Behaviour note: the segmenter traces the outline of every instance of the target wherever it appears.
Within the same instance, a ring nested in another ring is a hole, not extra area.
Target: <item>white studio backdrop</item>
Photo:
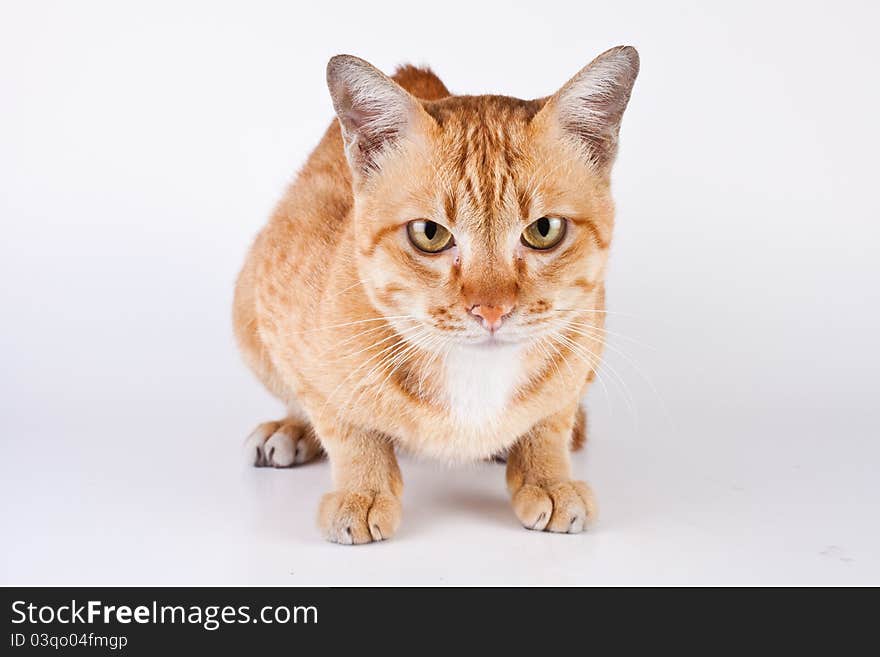
[[[0,583],[851,583],[880,582],[880,536],[873,520],[880,495],[877,403],[880,198],[876,190],[880,95],[876,80],[878,8],[871,3],[745,2],[726,7],[694,2],[451,2],[423,6],[411,3],[25,2],[0,3],[0,455],[4,568]],[[588,396],[593,434],[577,468],[596,486],[604,517],[596,532],[571,540],[523,533],[505,505],[502,473],[488,465],[449,473],[423,463],[404,464],[408,492],[402,533],[395,542],[349,556],[321,543],[313,524],[314,504],[330,482],[326,464],[291,472],[242,471],[237,448],[252,426],[282,413],[240,362],[229,325],[232,287],[246,248],[333,115],[323,76],[327,58],[342,51],[358,55],[389,72],[399,63],[430,64],[454,93],[550,94],[601,50],[630,43],[641,52],[642,68],[624,123],[614,182],[618,213],[609,284],[611,344],[601,383]]]

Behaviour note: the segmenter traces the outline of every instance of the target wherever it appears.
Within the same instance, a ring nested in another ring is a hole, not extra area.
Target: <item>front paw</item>
[[[397,531],[401,517],[401,505],[399,500],[390,493],[337,491],[324,495],[319,508],[319,525],[326,539],[332,542],[349,545],[366,543],[388,539]]]
[[[580,533],[596,518],[597,510],[591,490],[586,483],[579,481],[558,481],[539,485],[533,484],[524,484],[513,496],[513,509],[524,526],[529,529],[562,533]]]

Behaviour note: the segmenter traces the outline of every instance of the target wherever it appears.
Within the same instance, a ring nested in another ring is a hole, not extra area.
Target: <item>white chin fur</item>
[[[461,345],[451,348],[445,360],[445,388],[450,411],[460,424],[468,427],[483,426],[499,419],[513,395],[522,375],[522,347],[517,344],[503,342],[469,345]]]

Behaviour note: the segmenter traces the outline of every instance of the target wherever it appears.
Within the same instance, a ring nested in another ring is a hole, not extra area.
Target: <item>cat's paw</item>
[[[525,484],[513,495],[512,503],[515,513],[525,528],[536,530],[563,533],[578,533],[584,531],[591,522],[596,519],[597,510],[591,490],[586,483],[579,481],[560,481],[541,485]]]
[[[325,494],[319,506],[318,522],[324,536],[329,541],[346,545],[366,543],[388,539],[397,531],[401,517],[401,502],[391,493],[337,491]]]
[[[257,467],[269,467],[284,468],[305,463],[314,459],[322,453],[322,449],[308,424],[298,420],[289,418],[278,422],[266,422],[258,425],[245,441],[244,451],[247,462]]]

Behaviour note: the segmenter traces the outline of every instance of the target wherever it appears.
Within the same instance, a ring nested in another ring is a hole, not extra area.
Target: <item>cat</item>
[[[344,54],[330,59],[326,79],[337,116],[253,244],[235,287],[234,328],[244,359],[265,386],[288,406],[286,419],[260,424],[245,442],[248,459],[258,466],[288,467],[327,454],[335,488],[321,500],[317,522],[326,539],[348,545],[389,539],[399,528],[403,485],[395,448],[451,462],[475,461],[505,454],[507,483],[516,517],[528,529],[568,533],[582,532],[597,514],[590,488],[571,477],[570,450],[584,439],[585,421],[580,402],[597,369],[604,344],[605,274],[614,214],[609,177],[617,149],[619,126],[640,66],[637,50],[627,46],[604,51],[552,96],[529,101],[500,96],[455,96],[430,70],[405,65],[389,78],[364,60]]]

